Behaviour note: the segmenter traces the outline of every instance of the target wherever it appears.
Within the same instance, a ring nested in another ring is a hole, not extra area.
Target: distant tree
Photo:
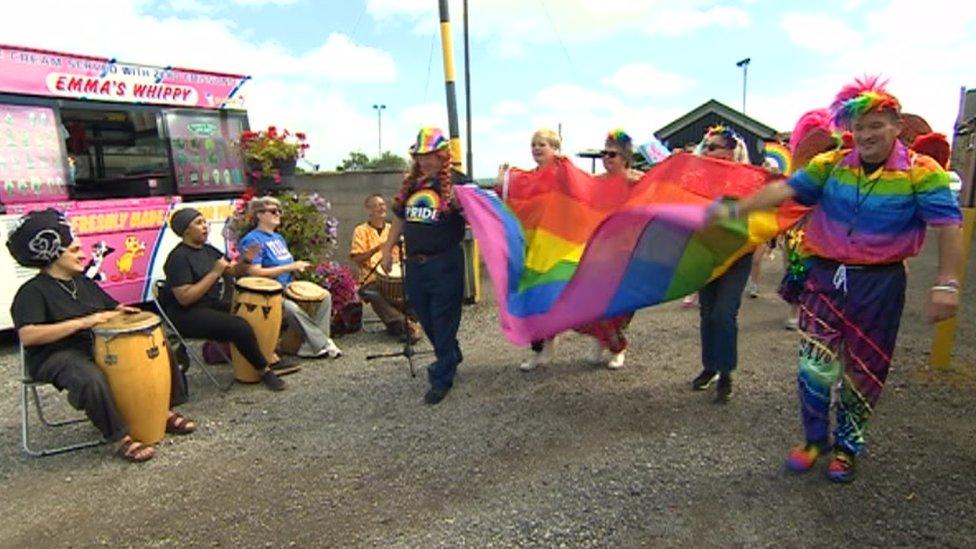
[[[376,158],[372,158],[360,151],[352,151],[342,162],[337,168],[337,171],[358,171],[381,170],[393,170],[406,171],[409,167],[408,162],[403,158],[389,151],[384,152],[382,155]]]

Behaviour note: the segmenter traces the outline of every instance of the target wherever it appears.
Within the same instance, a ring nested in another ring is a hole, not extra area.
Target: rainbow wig
[[[622,147],[627,148],[632,147],[632,139],[622,128],[615,128],[609,132],[606,138],[606,142],[612,142]]]
[[[733,154],[733,161],[739,163],[750,163],[747,148],[743,138],[733,130],[721,124],[708,128],[699,144],[694,149],[693,154],[700,156],[704,155],[706,143],[708,138],[720,135],[725,139],[727,143],[734,143]]]
[[[863,79],[857,79],[852,83],[844,86],[835,98],[830,108],[831,117],[835,128],[842,130],[849,129],[854,120],[867,113],[888,111],[897,114],[901,113],[901,106],[897,98],[886,91],[885,87],[888,81],[881,81],[878,76],[867,76]]]

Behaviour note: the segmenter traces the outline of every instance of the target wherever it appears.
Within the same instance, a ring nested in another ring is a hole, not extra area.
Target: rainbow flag
[[[510,170],[500,190],[504,201],[493,191],[470,186],[455,188],[482,253],[492,281],[503,332],[513,344],[523,345],[596,320],[605,319],[691,294],[725,271],[732,262],[795,223],[804,210],[791,202],[775,211],[754,212],[744,219],[703,228],[706,208],[718,196],[739,198],[753,193],[767,182],[770,174],[759,168],[680,153],[664,160],[633,185],[622,178],[593,177],[563,159],[537,171]]]

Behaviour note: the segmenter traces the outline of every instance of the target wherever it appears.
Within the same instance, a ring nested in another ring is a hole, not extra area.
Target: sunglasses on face
[[[712,142],[705,145],[705,150],[712,152],[719,150],[732,150],[732,147],[727,146],[719,143]]]
[[[620,153],[616,151],[608,150],[604,150],[600,152],[603,157],[604,157],[612,159],[618,157]]]

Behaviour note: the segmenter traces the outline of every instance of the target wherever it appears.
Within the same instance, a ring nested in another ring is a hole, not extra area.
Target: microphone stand
[[[397,244],[399,252],[399,263],[401,267],[404,295],[404,303],[401,310],[403,321],[404,331],[404,344],[402,350],[395,352],[373,354],[365,356],[367,361],[384,358],[403,357],[407,359],[411,377],[416,377],[416,373],[414,365],[414,357],[421,355],[432,354],[434,350],[415,350],[410,336],[410,332],[408,327],[409,317],[408,312],[410,308],[408,294],[406,290],[407,275],[406,262],[406,258],[404,246],[404,239],[401,237]],[[379,266],[379,262],[373,269],[370,274]],[[369,278],[368,274],[364,280]]]

